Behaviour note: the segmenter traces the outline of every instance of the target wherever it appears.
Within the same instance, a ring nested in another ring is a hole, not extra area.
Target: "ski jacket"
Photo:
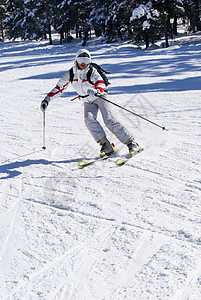
[[[70,82],[70,69],[61,77],[56,86],[47,96],[49,96],[50,100],[50,101],[55,98],[61,95],[66,88],[68,87],[69,83],[71,83],[76,92],[82,97],[82,96],[86,96],[88,94],[87,91],[88,89],[93,88],[98,89],[101,93],[105,90],[106,86],[101,76],[95,68],[94,67],[90,78],[90,79],[93,84],[89,83],[87,79],[87,73],[89,70],[89,66],[87,66],[87,68],[83,70],[78,69],[76,59],[79,54],[79,52],[78,52],[75,59],[75,63],[73,67],[73,71],[74,75],[73,80],[74,81]],[[94,96],[94,101],[96,98],[96,96]]]

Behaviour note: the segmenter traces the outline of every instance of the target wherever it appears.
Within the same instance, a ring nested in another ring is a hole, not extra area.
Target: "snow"
[[[142,25],[143,29],[144,30],[149,29],[151,25],[150,22],[146,21],[144,21]]]
[[[136,19],[140,19],[142,17],[147,16],[145,17],[149,20],[150,19],[154,19],[154,17],[158,17],[159,16],[159,12],[157,10],[152,8],[152,3],[150,2],[149,1],[146,5],[142,4],[141,4],[136,8],[133,10],[131,18],[131,21]]]
[[[158,299],[165,300],[197,300],[201,298],[201,213],[200,209],[201,183],[200,173],[201,123],[200,99],[201,95],[201,49],[200,34],[179,36],[168,49],[140,50],[133,46],[119,43],[98,45],[92,41],[88,46],[94,60],[111,73],[108,78],[112,84],[109,88],[109,99],[167,128],[167,132],[118,108],[113,107],[117,117],[130,131],[145,150],[122,167],[115,167],[115,157],[81,170],[78,166],[78,161],[98,155],[99,148],[86,129],[83,120],[83,106],[81,100],[69,101],[76,95],[71,86],[63,96],[50,103],[46,115],[46,151],[42,150],[42,114],[40,110],[40,102],[55,85],[62,74],[72,66],[75,54],[82,47],[80,43],[48,46],[47,42],[6,42],[0,44],[1,66],[0,80],[1,84],[1,100],[0,123],[1,127],[0,156],[0,252],[0,291],[1,299],[16,300],[38,299],[115,300],[127,299],[132,300]],[[115,143],[117,150],[117,157],[124,157],[128,149],[107,131],[109,139]]]

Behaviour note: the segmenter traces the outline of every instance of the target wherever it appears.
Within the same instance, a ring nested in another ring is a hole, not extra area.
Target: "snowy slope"
[[[60,76],[71,66],[76,52],[81,47],[79,43],[49,46],[46,42],[6,42],[0,44],[1,65],[0,126],[1,130],[0,151],[0,247],[1,254],[0,269],[0,299],[105,300],[118,300],[122,299],[137,300],[154,299],[167,300],[197,300],[201,298],[201,214],[200,207],[201,185],[201,161],[200,157],[201,141],[201,48],[200,35],[180,36],[169,49],[140,50],[131,45],[97,45],[91,41],[88,47],[95,61],[111,72],[110,78],[109,99],[169,129],[165,131],[114,107],[117,117],[130,131],[146,150],[122,167],[116,167],[113,158],[84,169],[79,169],[77,163],[85,157],[89,158],[97,155],[99,148],[85,128],[83,120],[83,107],[81,101],[69,101],[76,95],[71,87],[61,98],[50,103],[46,116],[46,150],[42,151],[42,114],[39,108],[41,100],[55,85]],[[109,138],[117,145],[117,157],[125,156],[127,150],[108,131]]]

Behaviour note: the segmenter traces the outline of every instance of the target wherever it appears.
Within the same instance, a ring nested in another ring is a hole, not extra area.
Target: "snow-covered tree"
[[[69,33],[70,29],[70,17],[71,17],[70,13],[70,9],[69,0],[59,0],[61,1],[57,1],[57,6],[56,8],[57,12],[54,17],[54,27],[56,31],[60,34],[60,44],[62,44],[62,41],[64,38],[65,35],[66,37]]]
[[[1,35],[3,31],[1,24],[7,29],[6,32],[10,39],[14,39],[18,38],[25,39],[34,39],[45,38],[48,34],[50,44],[52,44],[52,36],[51,32],[52,28],[59,33],[62,41],[64,37],[69,37],[71,29],[76,31],[76,37],[82,38],[86,40],[91,32],[91,29],[94,29],[96,36],[104,36],[106,41],[111,42],[117,39],[133,39],[139,42],[146,42],[147,47],[149,42],[153,42],[163,34],[165,35],[166,45],[168,47],[168,38],[177,33],[177,19],[182,17],[189,19],[189,30],[194,32],[201,29],[201,25],[199,17],[198,0],[95,0],[97,1],[89,0],[0,0],[0,25]]]
[[[94,5],[92,11],[90,15],[90,21],[95,31],[97,36],[99,36],[104,35],[106,40],[106,41],[110,42],[117,38],[117,32],[115,28],[115,24],[114,20],[115,16],[115,9],[116,1],[108,0],[97,0]]]
[[[144,42],[146,43],[146,47],[148,47],[150,42],[150,40],[153,44],[155,40],[160,37],[161,33],[160,29],[161,27],[160,17],[160,13],[155,9],[152,6],[152,2],[150,1],[146,4],[141,4],[136,8],[133,10],[132,15],[130,19],[132,23],[133,36],[136,42],[139,43]]]
[[[83,38],[85,42],[88,38],[89,33],[91,30],[91,24],[89,21],[90,17],[90,13],[93,7],[93,1],[91,0],[78,0],[80,1],[75,1],[74,6],[76,7],[77,15],[76,24],[76,28],[79,33],[79,37],[83,37]]]
[[[182,1],[182,2],[185,12],[184,16],[188,18],[190,24],[189,29],[189,31],[194,32],[198,31],[196,30],[201,30],[201,23],[199,15],[199,1],[195,0],[179,0]]]
[[[42,5],[40,1],[30,0],[24,0],[24,16],[22,21],[23,25],[23,34],[22,38],[25,39],[38,39],[42,37],[44,33],[43,30],[41,14],[42,12]]]
[[[6,1],[4,0],[0,0],[0,41],[3,41],[4,39],[4,28],[3,21],[5,13],[5,7]]]
[[[136,8],[136,0],[116,0],[115,3],[114,10],[115,10],[114,14],[114,18],[113,18],[116,30],[117,30],[118,37],[122,39],[132,39],[132,32],[130,19],[132,14],[133,9]]]
[[[24,0],[6,0],[5,14],[3,23],[4,25],[7,30],[6,31],[7,36],[11,39],[15,39],[19,37],[21,38],[23,36],[24,32]]]
[[[182,16],[182,15],[184,11],[182,5],[182,1],[184,0],[152,0],[153,7],[157,9],[161,14],[161,18],[163,26],[163,31],[165,36],[166,46],[167,48],[169,45],[168,37],[169,39],[169,37],[173,38],[173,34],[177,34],[177,19]],[[173,23],[170,21],[173,20]]]

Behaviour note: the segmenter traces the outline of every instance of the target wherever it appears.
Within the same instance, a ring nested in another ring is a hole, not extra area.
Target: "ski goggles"
[[[77,62],[80,64],[85,63],[86,65],[90,64],[91,60],[91,58],[89,57],[81,57],[81,56],[77,58]]]

